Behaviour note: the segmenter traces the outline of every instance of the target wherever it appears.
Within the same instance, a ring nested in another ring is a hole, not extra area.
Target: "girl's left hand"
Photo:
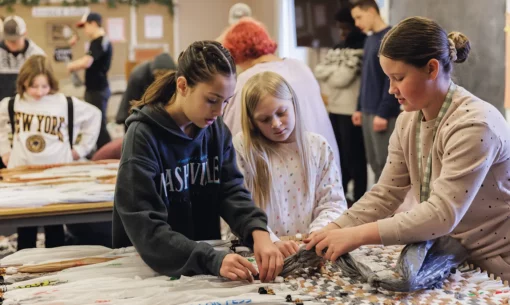
[[[358,248],[362,245],[361,240],[357,232],[354,228],[347,228],[343,229],[326,230],[317,232],[306,245],[306,250],[311,250],[315,246],[316,254],[328,260],[335,261],[342,255]],[[326,254],[322,252],[326,249]]]
[[[80,158],[79,154],[73,149],[72,150],[72,156],[74,161],[79,160]]]

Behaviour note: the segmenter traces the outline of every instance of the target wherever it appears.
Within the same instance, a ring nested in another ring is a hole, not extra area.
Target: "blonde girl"
[[[315,133],[305,131],[296,95],[287,81],[279,74],[272,72],[262,72],[251,77],[242,90],[242,133],[237,134],[233,141],[237,152],[238,165],[244,175],[246,184],[253,196],[255,203],[268,214],[268,223],[275,236],[306,234],[321,229],[347,209],[340,174],[331,148],[325,138]],[[287,256],[295,252],[297,246],[292,243],[282,243],[273,235],[273,239],[283,254]]]

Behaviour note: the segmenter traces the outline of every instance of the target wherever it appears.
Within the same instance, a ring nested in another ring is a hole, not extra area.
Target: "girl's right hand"
[[[274,243],[278,248],[279,250],[284,256],[286,258],[296,253],[299,249],[299,245],[294,241],[278,241]]]
[[[321,233],[325,231],[331,230],[340,229],[340,226],[333,222],[332,222],[328,224],[328,225],[321,229],[313,232],[304,240],[302,241],[306,244],[307,244],[315,237]]]
[[[237,254],[227,254],[224,258],[220,270],[220,275],[224,277],[234,281],[241,280],[248,280],[249,282],[253,282],[253,275],[257,275],[259,273],[254,266],[245,258]]]
[[[1,156],[2,160],[2,161],[6,167],[7,167],[10,156],[10,152],[7,153]]]

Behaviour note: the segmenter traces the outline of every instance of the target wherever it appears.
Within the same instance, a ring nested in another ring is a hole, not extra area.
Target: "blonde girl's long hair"
[[[269,95],[279,99],[292,100],[294,107],[296,122],[294,131],[298,152],[300,152],[300,160],[303,165],[304,183],[305,186],[304,193],[306,199],[311,195],[311,155],[304,127],[302,122],[299,104],[295,92],[287,81],[279,74],[272,72],[262,72],[251,77],[244,86],[242,92],[242,113],[243,151],[246,158],[247,173],[245,176],[245,182],[248,188],[252,193],[253,198],[256,205],[264,209],[271,202],[275,199],[275,190],[272,185],[272,169],[271,160],[278,158],[286,162],[283,156],[279,152],[279,146],[265,137],[260,131],[255,123],[254,116],[254,112],[258,104],[265,96]]]

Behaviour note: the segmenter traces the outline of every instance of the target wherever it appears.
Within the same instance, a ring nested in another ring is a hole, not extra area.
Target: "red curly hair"
[[[277,48],[277,43],[271,39],[269,34],[262,24],[252,19],[247,18],[243,18],[231,27],[227,32],[224,39],[223,44],[230,52],[236,64],[240,64],[252,59],[256,59],[264,55],[270,54],[274,54]]]

